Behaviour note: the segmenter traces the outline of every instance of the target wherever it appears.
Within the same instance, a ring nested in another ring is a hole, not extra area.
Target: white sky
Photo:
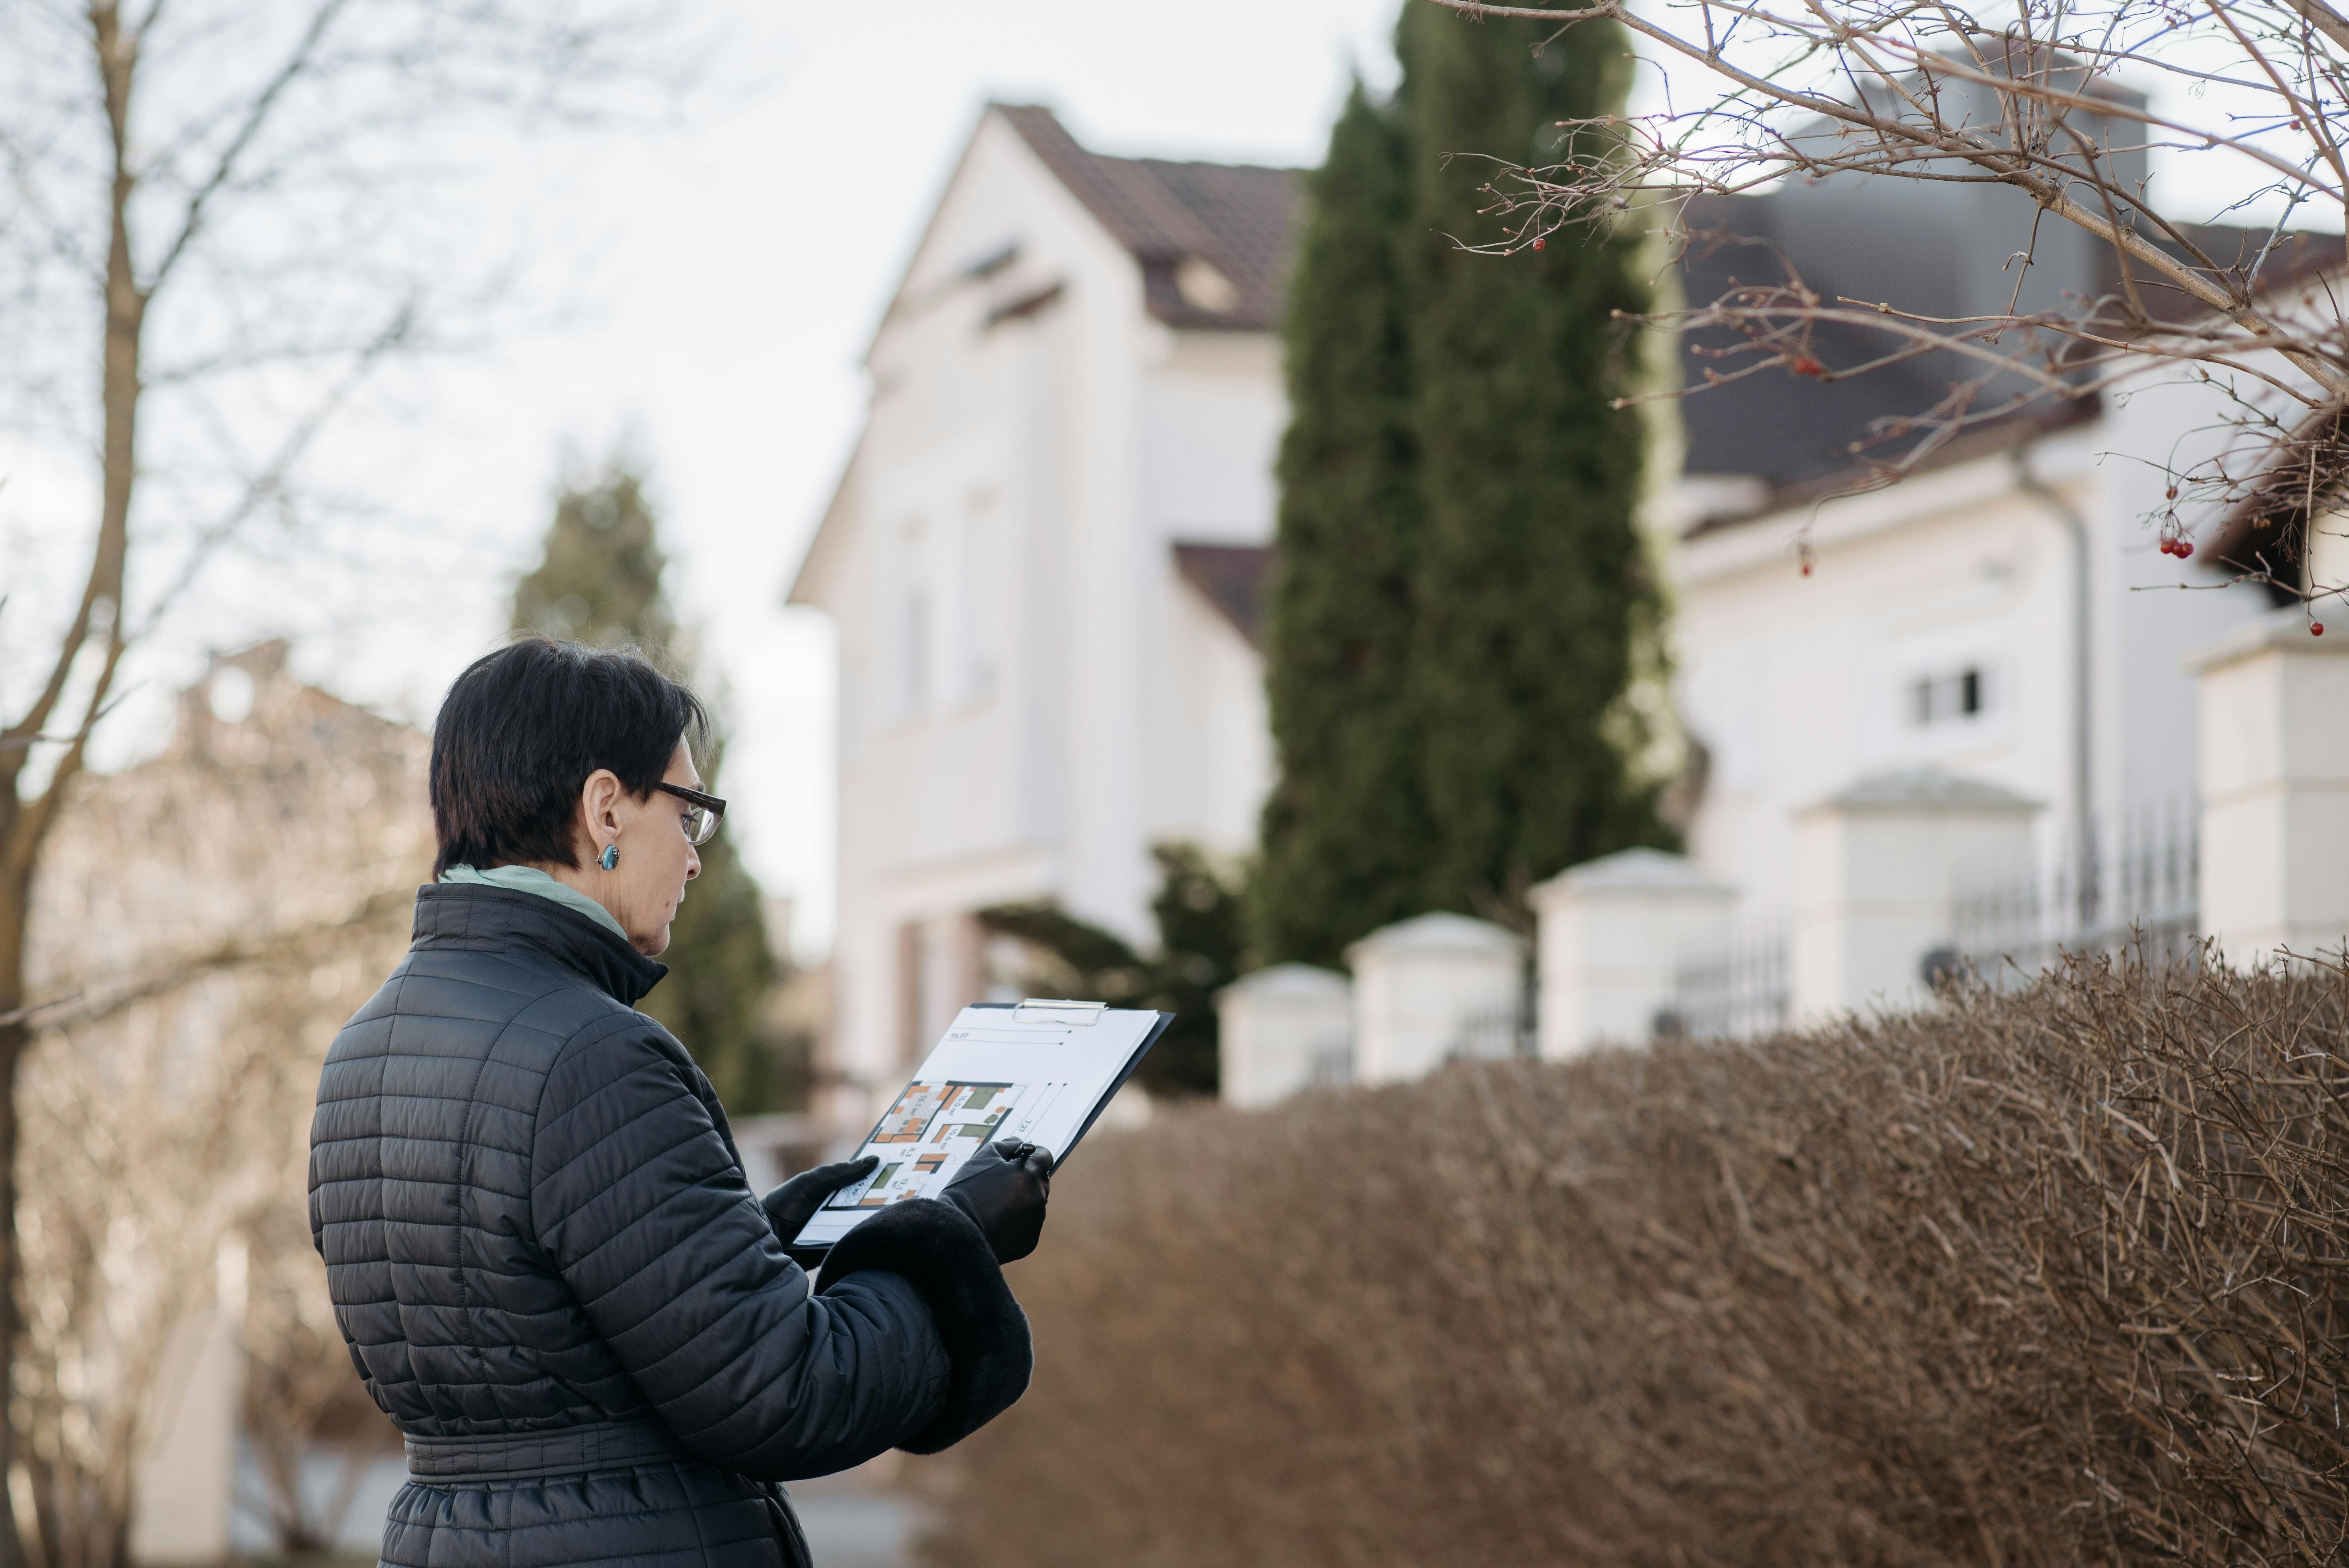
[[[626,425],[656,462],[682,602],[705,620],[734,691],[738,739],[724,779],[746,852],[771,889],[795,896],[803,948],[827,938],[831,916],[833,716],[830,628],[809,612],[781,610],[780,599],[862,419],[864,388],[857,359],[982,103],[990,97],[1052,105],[1088,147],[1239,160],[1315,163],[1354,60],[1384,82],[1394,0],[1186,0],[1180,7],[1054,0],[974,5],[930,3],[876,5],[789,5],[771,25],[745,22],[740,46],[764,55],[771,77],[744,109],[694,135],[620,151],[593,173],[609,208],[620,211],[605,320],[569,346],[509,356],[533,388],[502,448],[537,457],[542,472],[522,492],[524,536],[539,526],[545,453],[558,433],[598,443]]]
[[[832,918],[832,670],[830,629],[810,613],[782,610],[781,595],[863,415],[862,347],[982,103],[990,97],[1052,105],[1084,144],[1099,150],[1295,164],[1316,163],[1352,67],[1382,87],[1392,79],[1388,38],[1400,0],[1189,0],[1172,7],[1114,0],[903,0],[860,5],[732,0],[731,35],[704,106],[688,129],[537,150],[482,180],[487,204],[517,215],[548,257],[537,284],[578,309],[563,329],[508,339],[494,355],[407,374],[401,422],[367,438],[378,480],[471,552],[453,558],[419,540],[413,582],[328,614],[256,593],[206,635],[222,647],[285,631],[300,635],[300,671],[336,690],[424,717],[451,675],[499,637],[512,574],[533,557],[563,442],[599,454],[619,439],[651,461],[673,565],[670,589],[731,684],[736,740],[723,784],[736,806],[727,824],[770,889],[797,899],[802,954],[822,950]],[[79,487],[48,455],[0,444],[16,482],[0,495],[0,541],[26,561],[81,549],[79,530],[42,526]],[[124,729],[151,736],[160,714],[125,713]]]

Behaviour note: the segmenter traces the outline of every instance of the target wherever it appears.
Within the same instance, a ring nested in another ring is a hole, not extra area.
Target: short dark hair
[[[435,878],[456,863],[481,867],[529,862],[577,866],[573,828],[580,792],[590,773],[608,768],[634,797],[646,799],[661,780],[688,727],[706,732],[709,716],[700,700],[632,649],[593,648],[543,637],[527,637],[474,662],[452,684],[435,720],[428,787],[438,841]]]

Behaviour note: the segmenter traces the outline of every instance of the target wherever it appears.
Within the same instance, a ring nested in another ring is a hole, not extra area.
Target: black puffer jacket
[[[820,1293],[790,1259],[751,1191],[710,1083],[675,1038],[631,1006],[666,972],[594,921],[536,895],[475,884],[420,890],[411,953],[332,1045],[312,1133],[311,1218],[340,1326],[368,1391],[407,1434],[410,1476],[386,1521],[383,1562],[415,1568],[540,1568],[588,1563],[804,1564],[806,1547],[778,1482],[846,1468],[894,1446],[935,1452],[978,1428],[1024,1391],[1031,1361],[1027,1326],[978,1228],[949,1204],[905,1202],[873,1217],[833,1252]]]

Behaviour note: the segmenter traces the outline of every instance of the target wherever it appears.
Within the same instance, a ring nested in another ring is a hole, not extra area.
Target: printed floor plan
[[[825,1206],[832,1209],[874,1209],[918,1195],[934,1185],[936,1178],[990,1139],[1017,1103],[1024,1086],[1009,1082],[916,1081],[908,1085],[882,1118],[861,1154],[876,1154],[883,1162],[867,1180],[841,1190]]]

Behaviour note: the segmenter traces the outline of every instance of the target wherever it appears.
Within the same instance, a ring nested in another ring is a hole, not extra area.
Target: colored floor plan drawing
[[[916,1083],[910,1085],[885,1114],[871,1141],[879,1145],[920,1143],[932,1119],[958,1085]]]
[[[916,1081],[907,1087],[884,1115],[862,1152],[879,1156],[884,1163],[866,1180],[840,1190],[825,1206],[833,1209],[874,1209],[934,1191],[965,1156],[991,1139],[1019,1101],[1023,1086],[1010,1082]]]

